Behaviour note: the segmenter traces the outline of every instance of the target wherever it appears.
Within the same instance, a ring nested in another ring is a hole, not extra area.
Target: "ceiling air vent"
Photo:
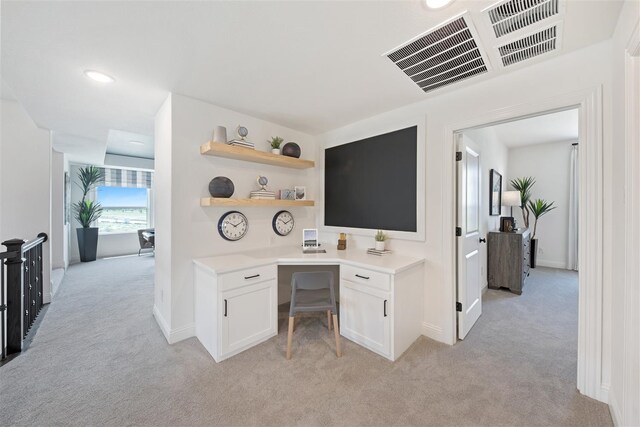
[[[555,50],[557,47],[557,35],[558,31],[557,26],[554,26],[538,32],[505,45],[498,47],[498,51],[503,64],[505,67],[519,62],[524,61],[545,53]]]
[[[487,65],[474,38],[474,33],[463,16],[444,25],[420,35],[415,39],[392,51],[384,54],[392,61],[424,91],[428,92],[473,76],[487,72]]]
[[[498,6],[488,10],[488,15],[492,25],[496,37],[500,37],[518,30],[558,14],[559,10],[558,0],[510,0]]]

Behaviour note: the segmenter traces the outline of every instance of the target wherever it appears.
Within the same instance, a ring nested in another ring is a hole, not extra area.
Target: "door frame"
[[[445,294],[445,307],[449,307],[450,314],[443,330],[443,338],[452,345],[456,343],[456,311],[455,307],[456,287],[456,245],[455,228],[456,224],[455,151],[455,133],[461,131],[574,108],[579,109],[579,138],[581,150],[579,169],[580,183],[579,198],[579,292],[577,372],[577,388],[582,394],[607,403],[609,384],[603,384],[603,371],[609,372],[609,366],[603,366],[603,276],[604,256],[602,248],[604,203],[603,196],[603,161],[602,86],[598,86],[560,95],[538,101],[497,109],[470,119],[450,122],[444,125],[443,166],[444,189],[443,204],[445,211],[443,222],[444,277],[449,281],[450,292]]]

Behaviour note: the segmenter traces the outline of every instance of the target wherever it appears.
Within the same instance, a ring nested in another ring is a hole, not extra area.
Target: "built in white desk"
[[[421,325],[423,317],[424,259],[393,254],[382,256],[369,255],[363,249],[348,249],[344,251],[329,249],[323,254],[305,254],[297,247],[273,247],[263,249],[194,260],[195,268],[195,315],[196,335],[215,360],[219,362],[254,346],[276,335],[278,331],[277,288],[278,265],[338,265],[340,269],[340,335],[394,361],[421,335]]]

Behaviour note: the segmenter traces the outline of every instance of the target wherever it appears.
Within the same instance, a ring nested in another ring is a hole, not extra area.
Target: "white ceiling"
[[[1,31],[2,78],[38,125],[54,131],[54,147],[63,150],[81,150],[80,156],[97,158],[115,147],[107,144],[110,131],[114,130],[152,136],[154,115],[169,92],[173,91],[313,134],[324,132],[373,115],[425,99],[449,88],[426,95],[382,54],[467,9],[487,51],[496,44],[483,21],[481,11],[496,0],[459,0],[440,11],[427,10],[422,0],[407,1],[359,1],[151,2],[2,2]],[[562,54],[611,37],[621,5],[619,1],[569,0],[566,5]],[[83,77],[84,69],[100,70],[118,79],[112,85],[101,85]],[[494,71],[472,79],[478,81],[495,76],[498,68],[494,63]]]
[[[493,131],[496,138],[509,148],[519,147],[531,145],[564,141],[578,141],[579,124],[578,109],[573,109],[564,111],[522,119],[483,128],[483,130],[488,130]]]

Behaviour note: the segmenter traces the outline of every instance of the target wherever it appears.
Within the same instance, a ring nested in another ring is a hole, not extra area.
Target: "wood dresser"
[[[517,294],[521,294],[526,279],[529,273],[530,263],[530,233],[528,229],[524,228],[513,232],[501,232],[493,231],[488,233],[488,287],[492,289],[507,288],[512,292]]]

